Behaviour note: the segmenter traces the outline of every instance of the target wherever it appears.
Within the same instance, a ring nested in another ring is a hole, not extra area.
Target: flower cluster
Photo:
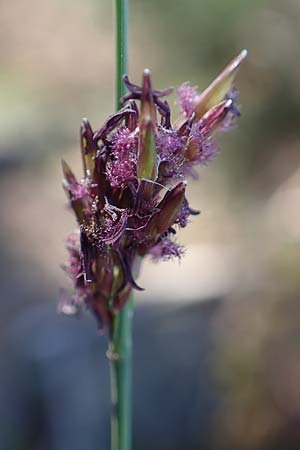
[[[172,125],[169,103],[164,99],[172,90],[159,91],[152,88],[149,70],[144,71],[141,87],[133,84],[124,75],[124,82],[129,93],[121,99],[122,108],[109,117],[100,129],[93,131],[88,121],[83,119],[80,132],[83,169],[83,178],[78,181],[68,165],[63,161],[64,187],[78,223],[79,230],[68,237],[67,246],[69,259],[64,268],[73,281],[74,293],[61,308],[66,311],[78,311],[84,305],[94,313],[101,328],[105,324],[111,325],[113,317],[125,303],[132,289],[142,289],[136,284],[135,276],[142,258],[148,254],[155,260],[168,260],[174,257],[180,258],[185,250],[174,238],[178,227],[186,227],[190,216],[199,213],[191,209],[185,195],[187,175],[195,175],[194,166],[206,165],[218,152],[212,135],[219,129],[227,129],[239,114],[236,104],[237,92],[233,86],[235,75],[247,52],[243,50],[201,94],[186,82],[177,91],[177,102],[181,110],[180,118]]]

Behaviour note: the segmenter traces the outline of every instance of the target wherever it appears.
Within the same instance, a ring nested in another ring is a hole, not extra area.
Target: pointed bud
[[[72,205],[73,197],[72,193],[78,184],[78,182],[73,172],[65,160],[62,159],[62,164],[63,176],[64,176],[62,184],[64,190]]]
[[[185,197],[186,182],[180,182],[169,191],[166,194],[157,207],[157,211],[153,215],[144,231],[145,235],[148,237],[147,242],[147,247],[141,246],[140,250],[140,254],[143,255],[147,252],[147,248],[152,245],[156,243],[159,236],[167,231],[174,223],[178,215]]]
[[[64,187],[67,188],[70,186],[75,185],[77,182],[76,178],[74,174],[69,166],[66,162],[66,161],[62,159],[62,167],[64,178]]]
[[[95,182],[98,201],[98,205],[99,209],[103,208],[105,204],[105,197],[109,188],[108,189],[108,184],[106,176],[106,172],[105,159],[100,156],[95,159],[95,163],[94,180]]]
[[[215,80],[210,84],[208,88],[195,98],[195,108],[196,118],[199,119],[208,111],[223,100],[226,94],[229,90],[233,82],[239,68],[242,63],[247,55],[247,50],[243,50],[237,57],[232,60]]]
[[[156,229],[158,234],[165,233],[169,228],[175,221],[181,208],[183,201],[185,196],[186,182],[180,182],[169,191],[167,193],[162,200],[158,206],[158,208],[160,211],[156,217]]]
[[[123,119],[134,114],[135,114],[137,108],[135,104],[135,109],[131,109],[131,105],[127,106],[129,105],[126,106],[110,116],[109,117],[103,125],[103,126],[96,131],[93,136],[93,141],[95,145],[100,139],[104,140],[107,138],[108,134],[112,132],[120,123]],[[96,149],[97,151],[97,146]]]
[[[62,166],[64,178],[63,181],[63,187],[70,201],[70,203],[79,224],[83,223],[85,216],[85,212],[84,212],[87,207],[87,202],[85,198],[75,198],[74,193],[78,184],[77,180],[69,165],[62,159]]]
[[[140,128],[138,148],[137,174],[138,178],[142,178],[154,180],[157,176],[156,159],[155,134],[156,128],[156,111],[154,103],[149,70],[145,70],[143,77],[141,107]]]
[[[156,126],[156,110],[153,98],[153,94],[151,82],[150,71],[146,68],[143,73],[142,87],[141,102],[141,123],[146,117],[150,117],[154,127]]]
[[[94,171],[95,163],[94,159],[97,151],[97,145],[93,137],[93,132],[91,126],[89,122],[86,118],[83,118],[80,129],[80,135],[81,147],[82,159],[84,171],[84,176],[93,176]]]
[[[199,129],[200,130],[210,134],[214,132],[219,126],[223,121],[233,105],[233,101],[230,99],[223,101],[216,106],[210,109],[203,117],[200,122]]]
[[[134,131],[136,129],[138,122],[139,112],[135,101],[131,100],[130,99],[129,104],[130,109],[132,112],[125,116],[125,125],[130,131]]]
[[[138,178],[154,180],[156,177],[156,156],[155,137],[153,129],[153,125],[150,116],[146,116],[140,126],[140,130],[138,152],[137,170],[137,174]]]

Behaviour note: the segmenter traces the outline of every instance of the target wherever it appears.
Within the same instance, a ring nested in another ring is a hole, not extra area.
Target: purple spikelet
[[[67,298],[63,295],[61,310],[70,314],[86,306],[95,316],[100,327],[106,325],[111,329],[114,317],[127,300],[132,289],[141,290],[135,279],[135,274],[144,256],[149,255],[156,261],[165,261],[183,256],[184,248],[173,239],[177,228],[184,228],[197,212],[191,209],[186,198],[186,176],[193,174],[193,167],[205,165],[217,155],[217,149],[213,137],[215,131],[226,128],[239,114],[235,104],[237,93],[232,86],[233,79],[238,67],[245,56],[244,51],[234,59],[207,89],[198,94],[195,88],[184,82],[177,92],[182,115],[172,124],[170,107],[165,98],[172,90],[159,91],[152,88],[150,72],[145,69],[141,86],[135,85],[125,75],[124,82],[128,92],[121,101],[124,106],[108,118],[101,127],[94,131],[87,119],[83,119],[80,132],[83,169],[83,177],[79,182],[66,162],[62,163],[64,176],[63,186],[78,223],[78,230],[67,239],[68,260],[63,267],[73,284],[74,293]]]

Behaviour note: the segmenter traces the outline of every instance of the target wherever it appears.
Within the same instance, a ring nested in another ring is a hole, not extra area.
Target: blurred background
[[[299,277],[300,257],[300,64],[299,60],[300,24],[300,0],[184,0],[130,0],[129,33],[129,75],[138,84],[144,67],[151,68],[155,88],[177,86],[186,79],[202,90],[243,47],[249,49],[249,56],[239,73],[236,84],[241,93],[242,117],[235,131],[217,137],[222,151],[218,159],[199,172],[199,180],[189,182],[188,193],[191,206],[203,212],[178,236],[188,250],[180,264],[173,262],[156,265],[146,261],[139,282],[147,291],[137,296],[135,317],[134,432],[135,449],[255,450],[300,449],[300,281]],[[58,290],[68,282],[59,266],[65,260],[64,237],[76,226],[61,188],[61,157],[65,158],[80,174],[79,127],[81,118],[86,115],[97,128],[113,108],[114,45],[112,3],[108,0],[33,0],[0,3],[0,186],[1,200],[0,219],[1,279],[0,328],[0,448],[4,450],[88,450],[109,448],[109,374],[105,359],[106,339],[97,335],[93,319],[88,316],[78,320],[57,315]]]

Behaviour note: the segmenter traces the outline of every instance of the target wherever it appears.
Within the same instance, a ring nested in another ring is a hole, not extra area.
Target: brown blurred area
[[[175,86],[186,80],[202,89],[212,80],[229,60],[243,48],[248,48],[249,58],[241,68],[236,84],[239,90],[242,115],[236,130],[218,136],[221,153],[218,159],[199,171],[199,181],[189,181],[188,192],[191,206],[202,211],[178,237],[187,247],[186,257],[178,264],[173,262],[156,265],[147,261],[139,281],[147,291],[137,296],[137,304],[163,305],[167,311],[218,299],[220,303],[211,322],[214,350],[211,365],[211,376],[218,389],[218,403],[212,418],[209,440],[212,449],[275,449],[300,449],[300,323],[300,151],[300,61],[298,57],[298,44],[300,40],[300,0],[253,0],[184,0],[129,0],[129,75],[138,84],[144,67],[150,67],[156,88]],[[79,126],[82,117],[87,116],[95,128],[112,112],[114,61],[113,14],[111,1],[30,0],[24,1],[0,2],[0,181],[1,203],[0,218],[1,278],[2,292],[0,337],[9,331],[16,318],[44,302],[55,312],[58,289],[67,283],[59,265],[65,258],[64,238],[75,225],[62,192],[60,159],[64,156],[80,173]],[[3,360],[9,350],[4,345]]]

